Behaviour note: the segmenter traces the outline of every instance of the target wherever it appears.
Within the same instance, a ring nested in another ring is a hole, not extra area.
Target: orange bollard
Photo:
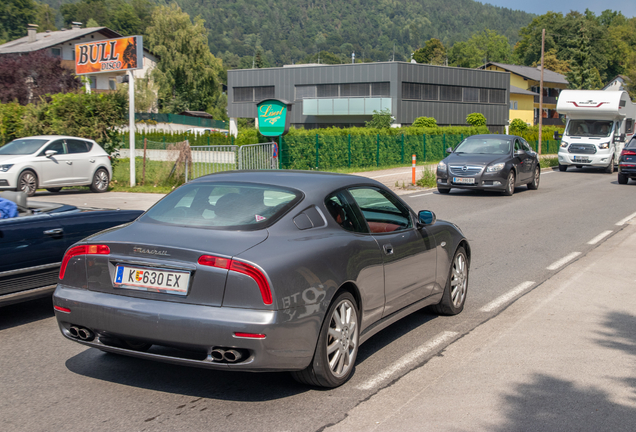
[[[412,156],[412,185],[415,185],[416,183],[416,156],[414,153]]]

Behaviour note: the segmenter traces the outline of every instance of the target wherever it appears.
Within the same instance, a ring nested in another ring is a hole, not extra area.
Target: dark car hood
[[[494,163],[499,162],[503,162],[507,161],[510,157],[509,155],[505,155],[481,154],[463,154],[451,153],[445,160],[446,163],[450,165],[472,165],[485,166]]]
[[[132,244],[136,246],[146,246],[197,250],[229,256],[234,256],[266,240],[268,236],[268,230],[246,231],[230,231],[166,225],[136,221],[136,222],[107,230],[85,239],[85,241],[110,243],[111,242]]]

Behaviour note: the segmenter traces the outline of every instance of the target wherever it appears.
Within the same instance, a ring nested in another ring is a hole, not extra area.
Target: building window
[[[409,100],[417,100],[421,99],[421,85],[414,83],[408,83],[404,82],[402,85],[402,98]]]
[[[339,95],[339,86],[336,84],[323,84],[321,85],[317,85],[316,88],[317,93],[317,97],[336,97],[336,99]]]
[[[423,100],[427,100],[432,101],[439,100],[439,87],[441,87],[437,85],[423,84],[421,86],[421,99]]]
[[[463,91],[463,101],[466,102],[479,102],[479,93],[480,93],[478,88],[464,88]]]
[[[440,86],[440,100],[445,101],[457,101],[462,102],[462,88],[454,86]]]
[[[234,87],[234,102],[260,102],[261,100],[275,97],[275,86],[262,86],[260,87]]]
[[[354,84],[340,84],[340,91],[341,97],[368,97],[370,94],[370,88],[369,83],[358,83]]]
[[[371,92],[372,96],[389,97],[390,95],[390,83],[388,82],[381,82],[379,83],[372,83],[372,87]]]
[[[112,90],[116,90],[116,86],[117,82],[116,78],[109,78],[109,89]]]
[[[517,101],[510,101],[510,108],[508,109],[513,110],[517,110],[518,108]]]
[[[92,90],[96,89],[97,80],[95,76],[91,76],[89,77],[90,81],[90,87]]]
[[[490,89],[489,92],[489,103],[494,104],[501,104],[505,103],[506,97],[506,92],[505,90],[497,89]]]
[[[312,85],[303,85],[299,86],[295,86],[295,100],[301,100],[305,98],[315,98],[316,96],[316,86]]]
[[[57,57],[61,57],[61,48],[52,48],[51,50],[52,56]]]
[[[270,98],[274,98],[275,94],[275,87],[273,86],[266,86],[262,87],[254,87],[254,102],[258,102],[262,100]]]

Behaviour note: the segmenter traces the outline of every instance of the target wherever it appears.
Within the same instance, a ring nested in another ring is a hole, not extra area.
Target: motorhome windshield
[[[612,131],[613,121],[597,120],[570,120],[568,126],[566,134],[570,136],[603,137],[608,137]]]

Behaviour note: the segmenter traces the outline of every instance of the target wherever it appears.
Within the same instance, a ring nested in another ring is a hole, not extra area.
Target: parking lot
[[[636,210],[632,197],[636,184],[618,185],[615,176],[589,170],[575,170],[566,172],[544,171],[540,190],[530,192],[521,186],[511,198],[497,194],[455,190],[449,195],[440,195],[431,189],[402,196],[412,208],[433,210],[439,219],[450,220],[461,228],[471,243],[473,254],[468,298],[464,312],[456,317],[440,317],[424,310],[407,317],[373,337],[361,346],[353,378],[341,387],[328,391],[316,390],[295,383],[287,373],[266,373],[256,374],[195,369],[111,355],[67,341],[61,336],[54,318],[50,300],[44,299],[6,307],[0,313],[0,341],[5,348],[1,352],[0,393],[7,395],[0,403],[0,420],[11,430],[228,430],[299,431],[320,430],[343,421],[351,410],[363,407],[366,400],[393,385],[413,369],[426,371],[430,360],[494,318],[513,300],[549,281],[570,263],[582,259],[622,230]],[[95,194],[63,191],[60,195],[38,194],[37,199],[62,201],[111,208],[148,208],[158,197],[119,193]]]

